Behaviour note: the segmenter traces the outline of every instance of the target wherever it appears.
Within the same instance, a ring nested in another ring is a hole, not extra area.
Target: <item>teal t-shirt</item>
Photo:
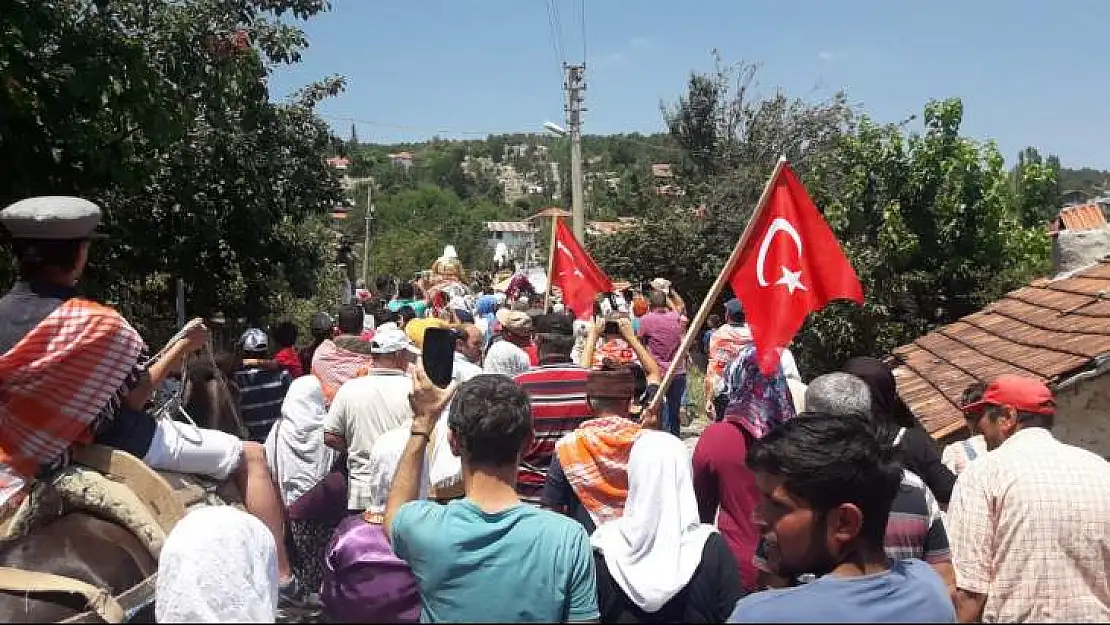
[[[417,318],[423,318],[427,308],[426,302],[422,300],[397,300],[395,299],[388,302],[387,305],[388,310],[392,312],[397,312],[405,306],[409,306],[413,308]]]
[[[464,498],[444,505],[428,501],[411,501],[400,508],[392,521],[390,538],[394,552],[409,564],[419,584],[421,599],[421,622],[558,622],[591,620],[599,618],[594,563],[588,538],[582,526],[568,517],[523,504],[495,514],[486,513]]]

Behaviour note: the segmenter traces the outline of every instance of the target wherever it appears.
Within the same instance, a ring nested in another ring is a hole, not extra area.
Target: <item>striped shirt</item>
[[[280,417],[282,404],[287,391],[292,381],[290,374],[285,370],[272,371],[256,368],[250,368],[234,372],[233,380],[239,390],[240,408],[242,419],[248,430],[250,440],[264,443],[272,426]]]
[[[518,471],[517,491],[522,500],[539,506],[549,466],[555,451],[556,442],[566,434],[573,432],[583,422],[593,417],[591,410],[586,399],[586,388],[587,370],[571,363],[560,363],[540,366],[515,376],[515,380],[529,395],[532,407],[534,438],[532,443],[525,453]]]

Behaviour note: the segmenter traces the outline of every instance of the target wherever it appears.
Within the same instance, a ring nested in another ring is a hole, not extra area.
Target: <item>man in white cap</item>
[[[102,215],[98,205],[77,197],[47,196],[25,199],[0,210],[0,222],[17,260],[19,279],[9,293],[0,299],[0,393],[6,400],[0,403],[0,506],[16,502],[39,475],[67,463],[70,446],[95,441],[133,454],[155,469],[207,475],[221,480],[233,476],[245,496],[247,510],[264,522],[276,538],[283,598],[297,602],[303,596],[292,575],[285,546],[281,501],[268,469],[263,446],[214,430],[200,430],[196,441],[184,438],[175,427],[145,412],[153,392],[185,356],[206,344],[210,331],[195,318],[158,360],[148,360],[143,339],[117,311],[77,296],[76,285],[86,265],[90,243]]]
[[[239,403],[242,420],[247,428],[249,439],[261,443],[265,441],[273,424],[280,418],[282,404],[292,382],[292,376],[275,361],[268,358],[269,342],[266,332],[258,328],[249,328],[240,339],[239,345],[243,358],[242,366],[233,373],[233,380],[239,392]]]
[[[487,373],[513,376],[528,371],[532,364],[532,358],[527,350],[531,348],[534,353],[535,347],[532,341],[532,319],[526,312],[501,309],[496,312],[496,318],[501,330],[500,335],[490,346],[485,357],[483,369]]]
[[[324,441],[326,445],[347,454],[348,480],[348,507],[351,512],[360,514],[373,503],[374,466],[370,461],[370,452],[378,438],[384,433],[397,428],[414,416],[408,398],[412,383],[406,372],[418,352],[404,331],[391,324],[385,324],[377,329],[371,343],[374,365],[365,376],[353,378],[340,387],[331,404],[324,425]]]

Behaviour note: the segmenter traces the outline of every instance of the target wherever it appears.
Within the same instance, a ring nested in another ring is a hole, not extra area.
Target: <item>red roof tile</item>
[[[1012,292],[980,311],[934,331],[894,350],[892,358],[899,394],[934,438],[943,438],[958,433],[965,428],[963,416],[958,407],[960,397],[965,388],[975,380],[986,381],[1002,373],[1015,373],[1034,376],[1053,386],[1089,366],[1094,359],[1110,353],[1110,258],[1067,278],[1058,280],[1037,279],[1027,286]]]
[[[1100,228],[1107,225],[1107,221],[1100,207],[1095,203],[1083,205],[1064,207],[1053,222],[1051,229],[1052,235],[1061,230],[1082,231]]]

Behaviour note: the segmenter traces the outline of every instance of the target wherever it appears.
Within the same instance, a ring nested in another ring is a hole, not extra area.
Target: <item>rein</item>
[[[185,389],[188,384],[190,370],[196,357],[187,354],[182,365],[182,383],[168,399],[154,411],[157,417],[170,420],[186,440],[195,444],[201,444],[200,428],[184,408],[184,399]],[[206,358],[213,371],[222,398],[231,409],[231,417],[239,438],[245,440],[248,436],[248,431],[239,413],[235,400],[230,391],[229,383],[216,362],[211,337],[203,346],[201,358]],[[160,359],[176,342],[184,338],[188,325],[177,332],[155,356],[152,360]],[[195,438],[178,425],[182,420],[193,427]],[[212,406],[212,410],[217,410],[218,406]]]

